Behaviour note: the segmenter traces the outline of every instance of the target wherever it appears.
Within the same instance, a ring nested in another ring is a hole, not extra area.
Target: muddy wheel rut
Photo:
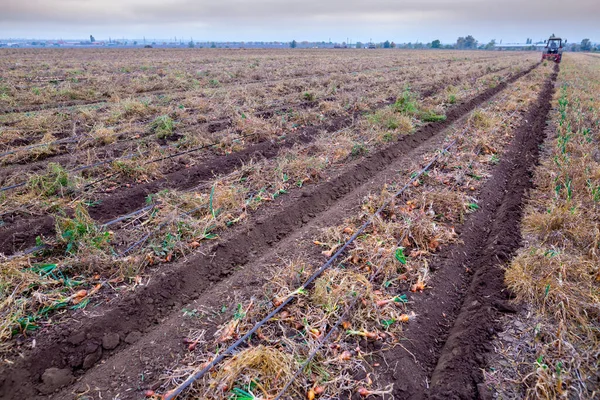
[[[532,185],[531,176],[539,155],[539,147],[544,140],[546,120],[550,108],[558,67],[554,72],[541,91],[535,105],[530,108],[501,161],[482,189],[479,197],[481,209],[467,220],[459,232],[462,243],[450,247],[440,253],[430,267],[434,273],[430,284],[433,289],[420,295],[409,294],[409,299],[414,302],[411,308],[420,316],[404,331],[402,345],[384,354],[386,364],[394,367],[391,371],[382,375],[382,384],[394,383],[394,399],[464,399],[491,398],[482,384],[485,355],[491,351],[490,340],[498,329],[499,314],[516,312],[508,303],[510,295],[504,287],[504,264],[510,260],[520,245],[520,225],[525,197]]]
[[[32,398],[37,395],[42,374],[49,368],[63,368],[82,375],[100,361],[125,367],[137,362],[126,358],[127,348],[134,347],[135,340],[127,340],[132,334],[146,336],[153,332],[163,338],[173,333],[168,329],[164,330],[162,324],[177,313],[177,307],[200,297],[217,284],[233,280],[240,268],[257,262],[266,254],[300,231],[318,217],[332,212],[350,194],[367,188],[370,181],[381,181],[375,178],[395,173],[411,154],[442,134],[449,126],[532,70],[534,66],[448,112],[446,121],[429,124],[411,135],[343,168],[339,174],[324,182],[303,188],[258,212],[244,225],[223,233],[222,239],[215,245],[206,244],[203,249],[172,265],[164,265],[146,285],[132,293],[124,293],[110,303],[98,305],[86,315],[79,313],[69,322],[51,329],[36,337],[37,344],[11,367],[0,371],[0,398]],[[107,334],[118,334],[121,339],[112,350],[102,350],[103,340]],[[169,353],[162,353],[155,356],[168,358]]]
[[[292,147],[295,143],[307,144],[314,140],[320,131],[333,132],[340,129],[349,127],[359,115],[355,114],[336,117],[325,124],[305,127],[299,132],[280,141],[264,141],[251,145],[240,151],[224,156],[210,158],[189,169],[177,169],[161,179],[144,184],[139,184],[110,195],[99,196],[100,204],[89,208],[90,216],[100,223],[104,223],[118,216],[124,215],[143,206],[146,198],[150,194],[167,188],[185,190],[196,186],[206,180],[227,174],[244,163],[258,157],[268,159],[275,157],[282,149]],[[34,217],[19,219],[8,216],[4,218],[6,225],[0,229],[0,253],[10,255],[27,248],[34,246],[36,237],[41,236],[50,237],[54,235],[55,227],[54,219],[50,216]],[[447,117],[447,124],[452,122],[474,103],[483,101],[530,71],[535,65],[519,73],[513,75],[497,87],[486,91],[449,111]],[[392,101],[382,103],[377,108],[383,107],[393,102]],[[431,88],[428,96],[435,92],[437,88]]]

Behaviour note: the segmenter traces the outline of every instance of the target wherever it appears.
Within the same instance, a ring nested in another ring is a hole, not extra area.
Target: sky
[[[0,38],[75,39],[87,39],[91,33],[98,40],[121,38],[169,39],[174,37],[197,41],[330,41],[362,41],[429,42],[438,38],[444,43],[454,43],[457,37],[472,34],[480,43],[486,43],[492,39],[506,43],[523,43],[528,38],[536,40],[545,39],[553,33],[575,43],[589,37],[593,42],[600,42],[600,0],[407,0],[141,0],[0,0]]]

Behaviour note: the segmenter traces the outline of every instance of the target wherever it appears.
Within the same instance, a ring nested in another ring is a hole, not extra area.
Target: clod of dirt
[[[42,393],[47,394],[54,392],[58,389],[68,385],[72,382],[74,378],[71,369],[67,368],[63,369],[56,368],[52,367],[54,368],[49,368],[43,373],[42,378],[43,384],[39,388]]]
[[[102,340],[102,347],[106,350],[110,350],[114,349],[119,345],[120,341],[120,337],[118,333],[109,333],[105,335],[104,336]]]
[[[493,398],[493,394],[491,390],[483,383],[479,383],[478,385],[477,383],[477,388],[479,399],[484,400],[492,400]]]
[[[69,337],[68,342],[74,345],[78,345],[82,343],[85,340],[86,336],[85,332],[84,331],[80,331],[80,332],[74,334]]]
[[[128,344],[132,344],[136,342],[142,337],[142,333],[138,331],[133,331],[126,336],[125,341]]]
[[[505,313],[509,313],[513,314],[517,312],[517,309],[513,306],[507,302],[501,301],[502,300],[497,300],[493,302],[493,307],[500,312]]]
[[[98,347],[97,350],[92,353],[87,355],[84,360],[83,365],[83,369],[88,369],[92,367],[95,363],[101,359],[102,355],[102,347]]]

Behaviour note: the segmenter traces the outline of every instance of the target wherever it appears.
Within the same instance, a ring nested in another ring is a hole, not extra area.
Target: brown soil
[[[118,390],[119,386],[140,382],[137,373],[151,364],[156,368],[168,364],[181,348],[173,347],[178,340],[173,334],[181,325],[177,319],[181,305],[196,299],[211,300],[204,297],[216,286],[240,280],[247,290],[260,284],[262,257],[278,248],[284,251],[293,245],[292,241],[312,223],[325,216],[335,216],[331,223],[345,214],[348,204],[343,201],[355,195],[353,202],[379,185],[384,177],[394,174],[414,156],[414,151],[437,139],[446,128],[505,88],[508,84],[504,83],[447,112],[447,121],[428,124],[414,134],[406,137],[356,162],[350,163],[335,176],[319,184],[304,187],[261,210],[242,226],[223,232],[223,238],[216,244],[207,244],[189,257],[174,264],[163,266],[146,285],[131,293],[125,293],[111,302],[99,305],[89,312],[94,317],[78,312],[70,322],[45,330],[36,336],[36,345],[32,350],[22,346],[23,357],[16,359],[15,364],[0,371],[0,398],[34,398],[42,388],[42,376],[49,368],[69,369],[81,379],[80,384],[92,384],[110,391]],[[73,398],[72,389],[66,389],[55,398]],[[129,392],[124,396],[135,399],[140,393]],[[252,275],[238,272],[240,268],[248,268]],[[528,72],[528,70],[508,80],[514,81]],[[109,336],[112,341],[109,346],[103,343]],[[227,296],[228,292],[221,292],[222,298]],[[31,339],[24,342],[31,344]]]

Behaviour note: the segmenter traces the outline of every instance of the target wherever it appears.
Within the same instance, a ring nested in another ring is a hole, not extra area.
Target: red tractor
[[[563,48],[563,40],[558,37],[551,36],[547,41],[545,41],[546,45],[543,51],[542,57],[542,61],[548,59],[555,61],[556,63],[560,63],[562,58]],[[568,43],[564,39],[564,44]]]

